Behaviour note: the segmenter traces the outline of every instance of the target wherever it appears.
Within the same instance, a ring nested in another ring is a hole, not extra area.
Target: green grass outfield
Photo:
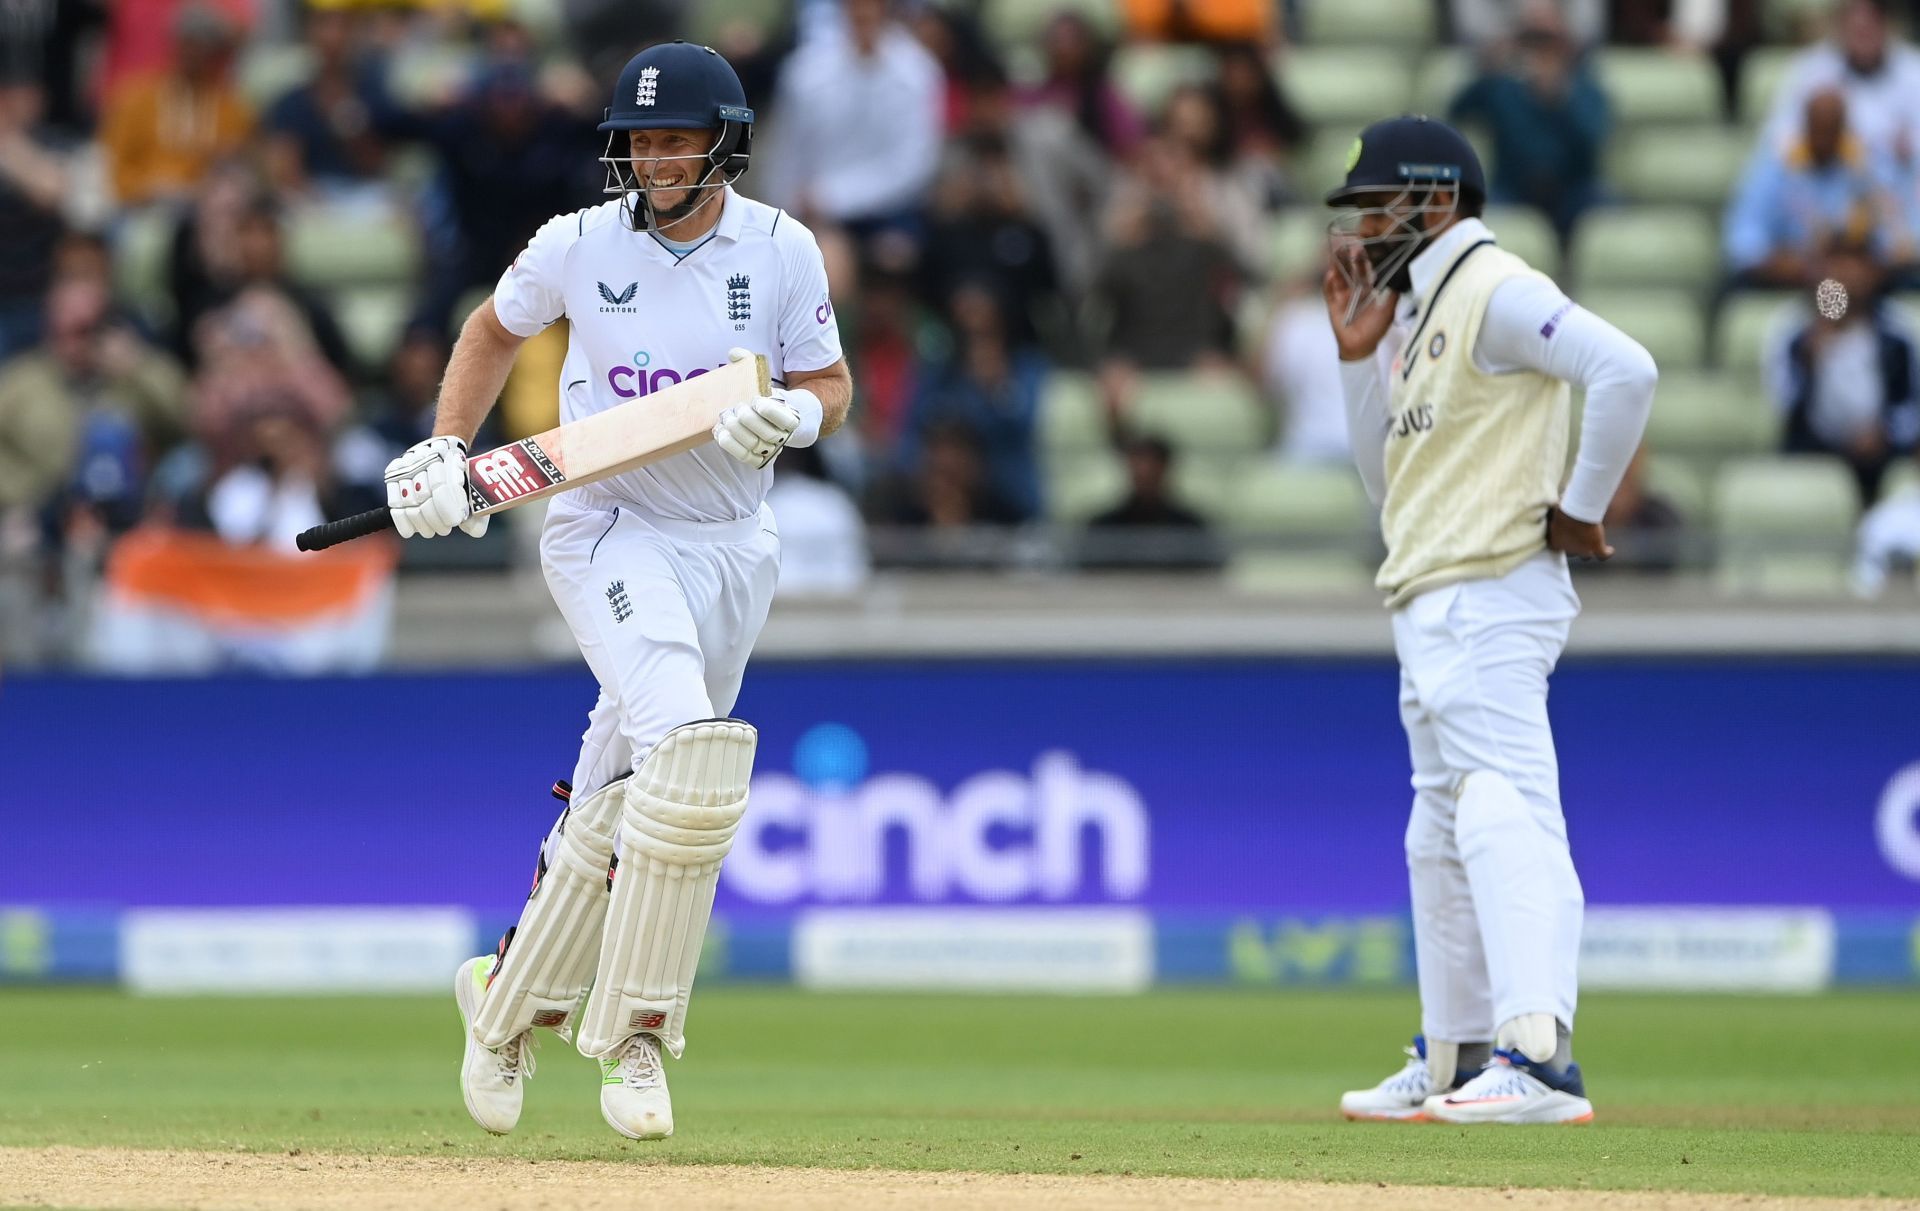
[[[451,998],[138,999],[102,990],[0,989],[0,1143],[590,1158],[1062,1173],[1108,1173],[1920,1197],[1920,994],[1887,992],[1776,999],[1594,995],[1584,1005],[1577,1047],[1600,1118],[1591,1128],[1478,1129],[1341,1123],[1333,1108],[1339,1092],[1392,1071],[1415,1012],[1408,993],[1164,991],[1128,998],[831,995],[718,986],[697,996],[688,1059],[671,1067],[680,1135],[660,1145],[636,1145],[613,1136],[597,1115],[597,1070],[547,1035],[519,1133],[502,1140],[482,1135],[466,1118],[455,1083],[461,1035]]]

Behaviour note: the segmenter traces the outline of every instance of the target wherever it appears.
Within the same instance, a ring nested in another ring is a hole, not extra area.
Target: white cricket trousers
[[[666,732],[682,723],[729,715],[737,698],[748,657],[767,618],[778,574],[780,543],[771,511],[764,504],[757,515],[729,522],[701,523],[659,518],[594,495],[581,502],[607,506],[550,511],[540,544],[543,571],[552,595],[599,685],[571,782],[581,796],[628,774]]]
[[[1499,1026],[1522,1014],[1550,1012],[1571,1030],[1577,999],[1577,961],[1585,899],[1571,857],[1560,800],[1557,761],[1547,710],[1548,682],[1580,606],[1563,555],[1543,551],[1504,576],[1445,585],[1417,596],[1393,613],[1393,631],[1401,668],[1400,712],[1410,747],[1414,796],[1406,840],[1423,1029],[1428,1038],[1451,1042],[1492,1041]],[[1461,787],[1474,774],[1501,774],[1517,796],[1493,779],[1476,779],[1476,791],[1463,799]]]

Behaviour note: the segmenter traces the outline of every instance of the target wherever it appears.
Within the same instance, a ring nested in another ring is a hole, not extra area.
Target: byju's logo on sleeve
[[[760,905],[894,903],[1127,903],[1137,901],[1149,885],[1149,813],[1137,790],[1117,775],[1084,769],[1072,752],[1040,751],[1028,770],[988,769],[973,773],[945,791],[925,776],[901,772],[871,772],[866,742],[858,732],[838,723],[820,723],[803,734],[795,746],[791,774],[767,771],[752,778],[753,811],[743,825],[722,874],[723,885],[732,896]]]

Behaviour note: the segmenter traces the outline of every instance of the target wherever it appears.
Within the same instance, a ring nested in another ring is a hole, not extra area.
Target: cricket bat
[[[600,480],[692,449],[710,440],[713,428],[724,410],[771,392],[770,372],[765,355],[758,355],[653,391],[634,400],[467,459],[468,492],[474,515],[491,514]],[[385,506],[310,528],[296,537],[301,551],[316,551],[391,528],[390,508]]]

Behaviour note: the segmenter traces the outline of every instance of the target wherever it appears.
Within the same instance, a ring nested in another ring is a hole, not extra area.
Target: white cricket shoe
[[[659,1044],[653,1035],[643,1033],[633,1036],[611,1057],[601,1059],[602,1083],[600,1102],[604,1120],[621,1135],[638,1140],[662,1139],[671,1135],[674,1128],[671,1103]]]
[[[1341,1096],[1340,1108],[1346,1119],[1358,1121],[1395,1121],[1418,1122],[1423,1120],[1423,1105],[1429,1097],[1440,1091],[1433,1083],[1426,1057],[1425,1036],[1415,1036],[1412,1046],[1403,1049],[1409,1060],[1402,1069],[1372,1088],[1346,1092]]]
[[[498,958],[489,954],[469,960],[458,969],[455,982],[456,1001],[462,1017],[465,1051],[461,1074],[461,1086],[468,1113],[481,1128],[495,1134],[506,1134],[515,1128],[522,1111],[525,1081],[534,1075],[532,1031],[525,1031],[494,1050],[483,1046],[473,1037],[471,1023]]]
[[[1456,1090],[1431,1096],[1424,1105],[1424,1116],[1431,1121],[1462,1124],[1489,1123],[1512,1124],[1571,1124],[1592,1122],[1595,1110],[1586,1096],[1578,1064],[1570,1064],[1564,1073],[1556,1073],[1514,1051],[1501,1049],[1480,1073]]]

